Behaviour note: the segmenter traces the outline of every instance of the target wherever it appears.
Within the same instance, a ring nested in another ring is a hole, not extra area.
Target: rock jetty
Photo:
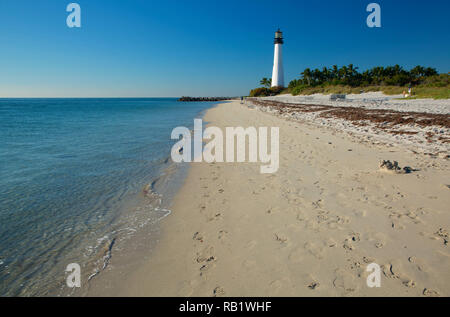
[[[210,102],[227,100],[239,99],[236,97],[190,97],[184,96],[180,98],[179,97],[178,101],[191,102]]]

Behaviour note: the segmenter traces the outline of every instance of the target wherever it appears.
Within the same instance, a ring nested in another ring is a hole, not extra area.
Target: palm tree
[[[313,73],[314,84],[321,84],[322,82],[322,73],[319,69],[315,69]]]
[[[357,85],[357,79],[359,75],[358,68],[359,67],[354,67],[354,65],[353,64],[349,64],[348,67],[348,83],[351,85]]]
[[[260,82],[260,85],[265,86],[263,87],[270,88],[271,86],[271,84],[272,80],[267,78],[263,78]]]
[[[434,68],[429,67],[425,69],[424,74],[427,77],[434,76],[438,74],[437,70]]]
[[[337,65],[333,65],[332,71],[332,75],[333,79],[338,79],[339,70]]]
[[[354,67],[354,65],[353,64],[349,64],[349,66],[348,67],[350,76],[354,76],[358,73],[357,69],[358,71],[359,67]]]
[[[308,85],[311,85],[311,77],[312,73],[310,69],[311,68],[306,68],[301,74],[306,81]]]
[[[331,73],[327,67],[323,67],[322,73],[323,75],[323,79],[325,82],[329,82],[331,79]]]
[[[371,70],[372,76],[372,81],[376,84],[380,84],[383,80],[383,79],[385,72],[384,67],[375,67]]]
[[[425,68],[419,65],[415,67],[410,71],[410,72],[414,78],[418,78],[424,75],[425,73]]]
[[[348,70],[347,66],[343,66],[339,71],[340,79],[344,81],[345,84],[346,80],[348,74]]]

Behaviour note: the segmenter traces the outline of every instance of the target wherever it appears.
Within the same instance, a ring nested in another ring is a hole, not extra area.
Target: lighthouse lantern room
[[[282,33],[279,28],[275,33],[274,46],[275,44],[274,55],[274,61],[272,77],[272,82],[271,86],[273,87],[277,86],[282,87],[284,87],[284,73],[282,55],[282,46],[284,42]]]

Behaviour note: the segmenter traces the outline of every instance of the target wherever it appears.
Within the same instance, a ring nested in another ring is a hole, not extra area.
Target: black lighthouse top
[[[280,30],[281,29],[278,29],[275,34],[274,44],[282,44],[284,43],[282,33]]]

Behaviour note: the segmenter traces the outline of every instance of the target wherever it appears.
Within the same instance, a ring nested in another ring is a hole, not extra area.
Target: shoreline
[[[259,164],[239,163],[191,163],[182,187],[175,197],[171,215],[161,222],[161,237],[149,258],[131,272],[124,272],[120,287],[93,290],[89,295],[114,296],[439,296],[448,296],[450,292],[448,270],[450,256],[446,243],[450,226],[448,180],[450,175],[448,159],[409,153],[402,149],[359,142],[342,133],[304,123],[295,122],[232,102],[218,105],[208,110],[203,118],[208,124],[222,128],[226,126],[280,126],[280,170],[274,174],[259,174]],[[378,169],[378,162],[384,159],[398,160],[400,164],[411,166],[419,171],[406,175],[399,175],[383,172]],[[372,262],[378,263],[382,270],[382,288],[367,288],[365,267]]]
[[[170,152],[167,157],[161,161],[163,165],[161,167],[158,174],[151,179],[133,199],[134,206],[128,209],[123,208],[122,214],[132,217],[137,212],[141,213],[146,211],[152,213],[151,218],[147,215],[148,220],[140,226],[139,230],[135,231],[132,237],[126,238],[117,248],[117,243],[111,250],[111,256],[107,259],[108,265],[92,275],[93,280],[87,279],[87,288],[73,291],[69,291],[66,295],[73,296],[105,296],[106,293],[114,294],[116,289],[121,287],[121,285],[128,275],[128,273],[133,271],[140,267],[153,256],[154,250],[160,241],[162,223],[172,214],[172,207],[176,196],[183,186],[191,167],[189,163],[184,163],[178,164],[171,161]],[[217,103],[212,103],[210,107],[202,110],[197,113],[193,119],[198,118],[203,118],[208,110],[217,106]],[[152,219],[160,214],[156,219]]]
[[[159,204],[159,198],[169,199],[164,189],[172,189],[174,182],[166,181],[162,173],[171,174],[170,150],[171,146],[170,133],[174,126],[190,126],[193,118],[201,115],[201,111],[212,106],[212,103],[178,104],[174,98],[155,99],[98,100],[19,100],[3,101],[1,105],[8,122],[8,129],[3,131],[5,138],[5,173],[1,198],[6,205],[1,215],[3,224],[1,232],[4,239],[0,252],[0,293],[6,296],[52,296],[81,295],[109,268],[116,268],[122,254],[127,254],[135,248],[134,234],[143,227],[166,215],[169,211]],[[68,288],[66,282],[66,267],[73,262],[80,265],[82,288]],[[159,178],[155,190],[164,196],[143,194],[143,187]],[[123,243],[126,239],[134,242]]]
[[[96,252],[82,267],[82,279],[87,287],[71,289],[61,286],[61,292],[56,296],[90,296],[92,290],[118,286],[123,277],[115,278],[116,274],[120,276],[140,266],[152,253],[159,239],[160,234],[159,227],[161,222],[171,214],[171,205],[176,194],[182,186],[186,177],[189,168],[187,164],[177,165],[170,161],[170,155],[161,161],[157,173],[149,178],[149,182],[125,201],[116,211],[118,220],[111,228],[107,235],[97,240]],[[103,296],[100,292],[97,296]]]

